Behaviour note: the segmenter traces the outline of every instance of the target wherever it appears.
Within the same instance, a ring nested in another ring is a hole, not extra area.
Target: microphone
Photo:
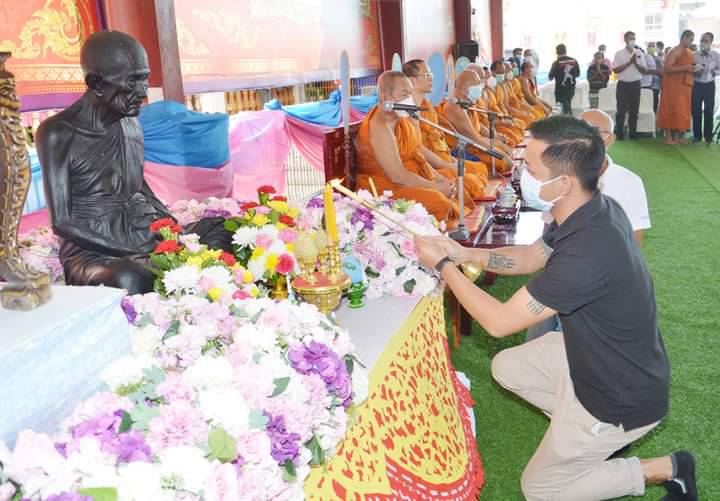
[[[456,104],[460,106],[464,109],[467,109],[471,107],[474,103],[470,102],[471,101],[456,98],[451,96],[447,98],[447,102],[450,104]]]
[[[417,112],[422,111],[428,111],[427,109],[419,106],[400,103],[398,103],[391,101],[384,101],[382,104],[382,110],[388,112],[395,111]]]

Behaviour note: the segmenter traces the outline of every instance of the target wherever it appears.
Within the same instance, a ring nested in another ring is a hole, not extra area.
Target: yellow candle
[[[333,198],[333,188],[328,184],[325,188],[323,193],[324,205],[325,227],[328,239],[337,244],[338,240],[336,221]]]
[[[372,178],[373,177],[368,177],[369,184],[371,189],[371,191],[374,197],[377,198],[379,197],[376,187]]]

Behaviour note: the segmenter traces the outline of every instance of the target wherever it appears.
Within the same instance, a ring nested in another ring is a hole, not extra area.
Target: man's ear
[[[85,82],[87,86],[98,98],[103,96],[102,88],[102,83],[103,79],[101,75],[93,73],[89,73],[85,78]]]

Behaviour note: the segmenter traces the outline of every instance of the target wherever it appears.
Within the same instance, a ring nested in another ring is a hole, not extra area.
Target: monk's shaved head
[[[475,63],[471,63],[464,69],[467,70],[471,70],[478,74],[481,77],[485,74],[481,65]]]
[[[456,86],[462,86],[467,87],[479,84],[481,83],[480,75],[474,70],[466,68],[458,76],[456,80]]]
[[[613,133],[614,127],[613,119],[606,113],[597,109],[591,109],[593,110],[584,111],[579,117],[580,119],[585,121],[597,128],[606,146],[609,147],[614,141]]]
[[[386,94],[393,94],[396,89],[398,88],[401,83],[406,83],[410,86],[410,81],[406,75],[402,72],[389,70],[382,73],[377,80],[377,89],[378,95],[385,93]]]

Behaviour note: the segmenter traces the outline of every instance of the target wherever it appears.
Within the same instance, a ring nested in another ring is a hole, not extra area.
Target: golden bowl
[[[334,311],[340,304],[344,291],[348,289],[351,285],[351,279],[343,273],[338,281],[330,281],[326,275],[316,272],[315,275],[315,283],[312,284],[302,277],[295,278],[291,284],[294,291],[304,302],[315,305],[319,310],[328,315]]]

